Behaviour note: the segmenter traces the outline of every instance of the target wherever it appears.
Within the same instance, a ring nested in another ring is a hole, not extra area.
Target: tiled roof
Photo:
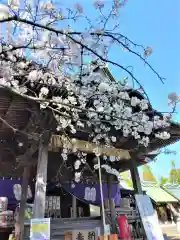
[[[148,181],[145,181],[141,182],[141,183],[143,191],[145,191],[148,196],[157,203],[173,203],[178,202],[177,198],[172,196],[172,194],[168,193],[169,192],[160,187],[157,183]],[[120,186],[125,189],[131,189],[129,188],[130,187],[126,188],[127,185],[126,180],[121,180]],[[179,188],[179,194],[180,192],[180,186]]]
[[[157,184],[152,182],[142,182],[142,187],[143,189],[149,197],[157,203],[167,203],[167,202],[169,203],[178,202],[178,200],[162,188]]]
[[[142,172],[142,177],[143,181],[157,182],[156,181],[156,180],[152,172],[150,167],[146,164],[147,165],[142,166],[143,174]]]
[[[163,189],[170,193],[172,195],[176,198],[180,200],[180,185],[174,184],[165,184],[167,185],[163,186]]]

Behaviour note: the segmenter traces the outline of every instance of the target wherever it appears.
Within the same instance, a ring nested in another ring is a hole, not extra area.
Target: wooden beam
[[[37,170],[36,182],[35,191],[34,207],[33,212],[33,218],[44,218],[45,211],[46,195],[47,174],[48,155],[48,141],[49,133],[47,133],[40,138],[39,151],[38,161]]]
[[[60,148],[64,147],[68,149],[72,149],[76,148],[77,150],[89,153],[93,153],[97,151],[101,154],[99,155],[114,156],[119,157],[122,159],[127,159],[127,160],[131,158],[128,150],[123,150],[111,147],[107,147],[103,145],[96,145],[96,144],[81,140],[68,138],[65,136],[57,135],[53,135],[51,138],[51,140],[49,146],[49,150],[54,151],[59,151]]]

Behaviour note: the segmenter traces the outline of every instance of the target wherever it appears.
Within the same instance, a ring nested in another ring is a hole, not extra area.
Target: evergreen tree
[[[168,178],[162,177],[160,179],[160,186],[164,186],[167,182],[168,184]]]

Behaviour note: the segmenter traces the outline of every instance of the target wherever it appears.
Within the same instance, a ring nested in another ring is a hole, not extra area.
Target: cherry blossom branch
[[[140,82],[134,75],[132,66],[124,66],[108,57],[113,43],[127,50],[145,63],[156,76],[163,82],[164,78],[148,63],[147,58],[152,52],[152,47],[145,48],[129,39],[120,33],[114,33],[119,25],[119,9],[128,1],[114,0],[108,12],[103,10],[104,6],[104,1],[95,0],[94,4],[95,12],[95,24],[91,22],[90,16],[85,16],[81,5],[76,3],[75,12],[69,8],[66,8],[65,17],[62,16],[62,12],[58,2],[57,7],[50,2],[44,3],[40,7],[39,2],[31,12],[28,5],[17,11],[12,11],[14,16],[8,17],[11,5],[2,7],[5,18],[1,18],[0,23],[7,23],[9,27],[8,38],[2,38],[0,46],[0,57],[1,63],[0,68],[1,86],[13,93],[32,101],[36,102],[40,108],[50,109],[57,124],[57,131],[62,132],[68,137],[68,135],[75,136],[77,128],[87,133],[87,128],[92,130],[88,136],[89,140],[98,144],[102,143],[108,146],[115,146],[116,139],[116,135],[122,135],[123,139],[127,137],[133,138],[136,146],[143,145],[146,149],[152,138],[169,139],[170,135],[167,131],[170,124],[163,116],[152,109],[149,99]],[[131,88],[128,88],[126,79],[121,85],[121,82],[113,81],[111,75],[101,68],[108,63],[123,70],[131,77],[135,89],[135,81],[139,86],[146,98]],[[82,157],[82,154],[77,154],[78,160],[73,163],[76,165],[68,167],[68,153],[64,148],[63,153],[64,166],[73,171],[75,176],[75,181],[79,182],[86,162],[86,157]],[[107,172],[119,177],[118,171],[112,169],[113,164],[110,164],[105,160],[104,168]],[[83,20],[83,25],[89,25],[82,28],[77,20]],[[70,29],[74,22],[74,27],[81,30],[74,31]],[[117,20],[118,21],[113,27],[110,21]],[[138,47],[142,52],[137,52],[133,47]],[[172,95],[170,99],[177,99],[177,96]],[[93,59],[97,64],[93,66]],[[90,59],[91,64],[87,63]],[[94,164],[94,172],[96,168]],[[96,12],[98,15],[96,19]]]
[[[100,112],[86,108],[79,107],[75,105],[62,103],[56,102],[55,100],[45,99],[41,99],[37,97],[30,96],[26,94],[20,93],[16,90],[12,88],[6,87],[1,85],[1,87],[2,87],[8,90],[13,93],[18,95],[24,98],[29,100],[34,101],[40,104],[45,103],[47,104],[48,102],[47,109],[48,109],[52,110],[52,114],[57,113],[67,119],[72,118],[72,116],[63,114],[60,110],[56,109],[49,105],[52,104],[59,104],[65,107],[67,107],[71,109],[75,109],[79,111],[80,113],[83,112],[89,113],[87,112],[98,114],[102,114],[102,112]],[[114,119],[111,120],[103,120],[105,119],[98,120],[91,120],[92,123],[102,123],[109,124],[114,120],[114,121],[117,120],[132,121],[133,124],[140,124],[141,126],[141,123],[137,121],[131,119],[131,117],[127,118],[115,116],[112,117],[110,114],[104,113],[103,112],[104,116],[108,116]],[[148,115],[153,113],[153,117],[156,115],[154,114],[158,112],[154,110],[148,110],[144,113]],[[90,121],[90,120],[79,117],[79,120],[86,123]],[[168,112],[159,112],[158,114],[166,113],[170,113]],[[68,136],[65,132],[63,133],[67,136]],[[69,140],[70,142],[70,139]]]
[[[78,107],[71,104],[60,103],[53,100],[45,99],[41,99],[37,97],[29,96],[25,94],[20,93],[15,89],[11,88],[7,88],[14,93],[15,93],[28,99],[31,100],[41,103],[44,102],[50,104],[61,104],[63,106],[79,110],[81,112],[90,112],[98,114],[101,114],[101,112],[99,112],[92,110]],[[130,120],[130,118],[119,118],[115,116],[114,115],[114,119],[125,120]],[[157,112],[153,110],[150,111],[146,111],[146,114],[154,113],[152,114],[155,115],[153,114]],[[61,113],[55,109],[51,108],[51,110],[54,110],[56,112]],[[106,121],[102,120],[102,121],[107,123],[108,122],[110,121]],[[111,115],[105,114],[106,115],[111,117]],[[81,120],[83,121],[82,118]],[[49,107],[48,105],[47,107]],[[68,117],[67,115],[66,117]]]
[[[102,61],[106,63],[109,63],[120,68],[129,74],[136,83],[142,88],[143,88],[139,80],[133,75],[131,71],[130,71],[125,67],[118,63],[111,60],[105,58],[92,49],[81,42],[82,41],[77,40],[69,35],[70,34],[65,34],[67,37],[76,43],[80,45],[85,49],[92,53],[96,56]],[[145,91],[144,93],[148,101],[149,101],[150,103],[149,98]]]
[[[104,62],[109,63],[115,66],[119,67],[128,73],[136,82],[140,86],[141,86],[140,82],[136,79],[132,73],[125,67],[113,61],[107,59],[100,55],[95,51],[91,48],[87,46],[80,41],[71,36],[74,35],[82,35],[82,32],[72,31],[67,32],[69,31],[60,30],[47,26],[28,20],[20,18],[18,16],[14,16],[9,18],[0,20],[0,23],[15,21],[25,23],[32,26],[47,30],[51,32],[53,32],[57,34],[65,35],[74,42],[82,47],[92,53]],[[161,81],[163,83],[165,78],[161,77],[157,71],[148,63],[146,59],[136,52],[132,50],[125,44],[116,37],[112,35],[114,35],[114,33],[105,32],[101,31],[103,32],[91,32],[90,35],[94,36],[98,36],[102,37],[102,36],[111,38],[115,41],[116,41],[130,52],[138,57],[143,61],[144,61],[147,66],[154,72]],[[136,46],[142,46],[132,42],[132,41],[127,38],[125,38]],[[123,35],[119,35],[122,37],[122,36],[125,37]],[[146,96],[147,98],[147,93]]]
[[[2,122],[15,133],[20,133],[27,136],[31,139],[33,139],[37,140],[37,134],[33,135],[35,134],[30,134],[25,131],[20,130],[16,128],[15,128],[4,119],[1,117],[0,118],[1,123]]]
[[[131,53],[137,56],[151,69],[157,76],[164,85],[164,79],[166,78],[161,77],[157,71],[150,65],[146,59],[139,54],[128,47],[128,45],[124,44],[124,43],[114,36],[112,35],[114,34],[106,33],[106,31],[103,35],[103,36],[107,36],[111,38],[115,41],[116,41]],[[145,49],[144,50],[145,52]]]

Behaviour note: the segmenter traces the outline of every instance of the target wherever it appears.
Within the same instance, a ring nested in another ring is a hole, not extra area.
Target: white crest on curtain
[[[93,186],[93,188],[87,187],[85,189],[85,194],[84,199],[88,201],[95,202],[96,200],[96,190]]]
[[[20,201],[21,200],[21,196],[22,188],[20,184],[15,184],[13,187],[14,197],[15,195],[16,200]],[[29,185],[28,188],[27,197],[28,199],[32,198],[32,193]]]

